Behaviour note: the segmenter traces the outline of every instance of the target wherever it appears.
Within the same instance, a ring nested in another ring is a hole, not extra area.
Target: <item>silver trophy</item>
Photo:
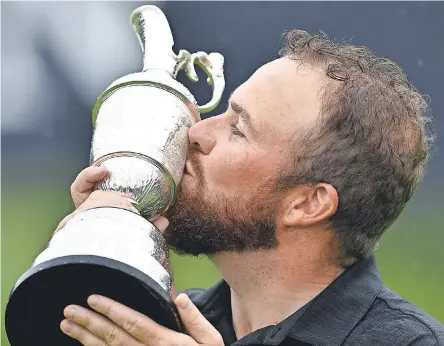
[[[106,167],[110,174],[95,188],[128,193],[140,214],[117,208],[96,208],[81,212],[71,219],[64,228],[55,234],[47,247],[36,259],[32,266],[17,282],[11,293],[6,310],[6,331],[12,346],[66,346],[79,344],[63,334],[59,328],[64,308],[70,304],[85,305],[89,294],[102,294],[133,308],[171,329],[181,330],[181,323],[171,298],[172,276],[168,247],[160,231],[149,221],[164,213],[175,200],[178,186],[181,182],[188,151],[188,129],[200,119],[200,114],[213,110],[220,101],[225,85],[223,70],[223,56],[218,53],[199,52],[192,54],[183,49],[176,55],[172,49],[174,42],[168,22],[161,10],[154,6],[141,6],[132,13],[131,21],[144,52],[144,71],[125,76],[113,82],[99,98],[93,109],[93,122],[94,130],[91,152],[91,164]],[[207,81],[213,88],[213,98],[206,104],[200,107],[187,88],[175,80],[177,73],[183,69],[193,82],[198,80],[194,65],[200,66],[208,77]]]

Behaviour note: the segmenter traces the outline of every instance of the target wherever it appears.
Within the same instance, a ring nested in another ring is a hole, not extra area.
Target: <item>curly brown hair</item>
[[[290,174],[286,174],[278,181],[281,188],[303,184],[329,183],[336,188],[339,196],[339,204],[336,212],[331,219],[331,227],[343,258],[367,258],[373,253],[381,236],[400,214],[422,178],[428,158],[433,137],[428,129],[429,119],[429,109],[427,99],[416,90],[400,67],[392,61],[378,56],[368,48],[344,43],[334,43],[323,33],[313,35],[301,30],[294,30],[285,34],[285,41],[279,56],[291,58],[301,63],[307,63],[325,72],[327,84],[322,88],[320,126],[303,136],[303,153],[299,153],[295,159],[295,168]]]

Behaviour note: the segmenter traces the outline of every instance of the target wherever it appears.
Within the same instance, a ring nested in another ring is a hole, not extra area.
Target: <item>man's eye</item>
[[[233,122],[231,122],[230,125],[231,130],[232,134],[240,137],[245,137],[245,136],[236,126],[237,123]]]

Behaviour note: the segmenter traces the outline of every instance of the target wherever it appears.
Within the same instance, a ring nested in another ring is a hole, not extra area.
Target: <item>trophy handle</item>
[[[158,7],[151,5],[145,5],[134,10],[131,16],[131,22],[138,38],[144,55],[144,62],[143,71],[155,69],[165,70],[175,78],[178,72],[183,68],[187,74],[189,79],[196,83],[199,80],[195,70],[195,64],[201,67],[207,76],[207,83],[213,87],[213,92],[212,99],[206,104],[197,107],[201,113],[206,113],[211,111],[217,106],[221,99],[225,86],[225,82],[223,71],[224,57],[220,54],[215,52],[208,54],[201,51],[191,54],[185,50],[180,50],[176,57],[172,49],[174,42],[171,29],[165,15]]]
[[[198,77],[194,66],[197,65],[203,69],[207,77],[207,83],[213,87],[213,92],[212,99],[207,103],[203,105],[198,105],[199,113],[206,113],[212,111],[219,103],[222,97],[225,86],[225,80],[223,72],[224,57],[219,53],[215,53],[215,52],[208,54],[202,51],[191,54],[185,50],[179,50],[177,70],[184,69],[189,79],[194,82],[198,82]]]

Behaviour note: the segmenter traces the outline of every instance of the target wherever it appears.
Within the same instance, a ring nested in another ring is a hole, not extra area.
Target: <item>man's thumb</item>
[[[206,345],[223,346],[223,341],[221,335],[201,313],[191,301],[187,295],[182,293],[177,296],[175,302],[177,307],[182,321],[190,336],[197,342],[202,345]]]

